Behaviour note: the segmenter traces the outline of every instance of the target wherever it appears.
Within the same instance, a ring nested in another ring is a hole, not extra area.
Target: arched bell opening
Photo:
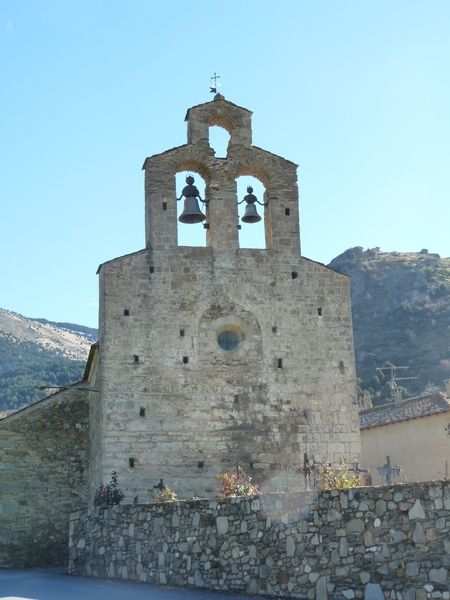
[[[175,176],[176,182],[177,210],[177,234],[178,246],[189,246],[202,247],[206,246],[206,230],[204,226],[207,216],[207,206],[204,202],[206,199],[206,182],[202,176],[195,170],[177,172]]]
[[[228,154],[228,150],[229,144],[231,138],[230,134],[227,129],[220,125],[213,125],[209,127],[209,146],[214,150],[215,154],[215,158],[226,158]]]
[[[238,208],[239,248],[250,248],[263,249],[267,248],[265,230],[265,215],[266,189],[262,182],[256,177],[243,175],[236,179],[237,186]]]

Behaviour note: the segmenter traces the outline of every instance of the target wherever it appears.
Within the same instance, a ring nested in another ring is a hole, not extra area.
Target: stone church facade
[[[100,335],[99,394],[93,400],[91,414],[91,497],[114,469],[120,474],[121,487],[126,489],[127,500],[149,501],[154,486],[162,479],[183,497],[216,495],[216,474],[240,464],[267,491],[298,489],[303,484],[299,470],[306,454],[309,462],[357,457],[360,452],[351,315],[348,277],[300,255],[298,190],[296,164],[252,145],[251,112],[228,101],[218,94],[213,101],[190,108],[187,113],[187,144],[145,159],[146,249],[105,263],[100,266]],[[177,211],[175,174],[186,170],[205,181],[206,209],[206,247],[180,247],[177,242]],[[255,176],[265,185],[265,249],[239,248],[236,179],[241,176]],[[226,158],[217,158],[209,143],[209,128],[218,124],[231,134]]]
[[[360,452],[353,342],[348,277],[300,255],[298,191],[296,164],[252,145],[251,112],[217,96],[212,101],[187,110],[188,143],[144,160],[146,249],[110,261],[100,266],[100,340],[91,350],[83,381],[0,421],[0,566],[35,566],[67,561],[69,513],[90,508],[98,485],[109,482],[113,470],[117,471],[126,502],[148,502],[160,478],[183,498],[217,496],[216,474],[241,465],[261,486],[263,492],[300,490],[306,485],[299,471],[306,457],[310,463],[359,457]],[[203,177],[206,195],[206,247],[181,247],[177,243],[176,172],[190,171],[198,183]],[[264,204],[265,249],[239,248],[236,178],[243,176],[257,177],[265,187]],[[226,158],[217,158],[209,143],[209,128],[218,124],[231,134]]]

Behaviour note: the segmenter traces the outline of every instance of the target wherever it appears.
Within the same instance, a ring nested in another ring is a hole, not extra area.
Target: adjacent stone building
[[[160,478],[184,497],[216,495],[216,473],[241,464],[266,491],[297,489],[302,483],[299,469],[306,453],[309,461],[358,457],[360,448],[355,387],[354,355],[348,277],[300,255],[298,190],[296,164],[252,145],[251,112],[216,95],[213,101],[193,107],[187,111],[187,144],[145,159],[146,249],[106,262],[100,266],[100,341],[99,392],[91,411],[91,497],[101,482],[108,482],[112,469],[118,472],[128,501],[138,496],[140,502],[148,500]],[[207,247],[179,247],[177,241],[177,209],[175,175],[186,170],[205,181]],[[256,176],[264,186],[266,249],[239,248],[236,179],[241,176]],[[231,134],[226,158],[217,158],[209,143],[209,128],[217,124]]]
[[[0,420],[0,567],[26,567],[67,563],[68,555],[68,522],[70,512],[88,507],[89,437],[89,397],[95,393],[98,355],[98,347],[95,343],[91,348],[83,380],[75,385],[62,390]]]

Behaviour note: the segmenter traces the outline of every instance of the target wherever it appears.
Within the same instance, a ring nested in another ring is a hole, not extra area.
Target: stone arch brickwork
[[[244,108],[238,106],[228,101],[220,94],[216,94],[213,102],[198,105],[188,109],[185,119],[188,124],[188,144],[201,145],[208,144],[208,130],[210,126],[217,125],[222,127],[228,131],[230,135],[230,147],[236,145],[251,146],[252,142],[252,137],[251,120],[252,112]]]
[[[239,247],[237,220],[236,178],[242,175],[251,175],[260,179],[266,188],[266,200],[269,204],[265,212],[266,248],[285,254],[298,256],[300,249],[297,178],[296,171],[297,165],[283,158],[251,145],[251,113],[217,95],[214,101],[189,109],[186,118],[188,122],[188,144],[145,159],[144,163],[146,196],[146,233],[147,247],[153,250],[166,250],[177,246],[175,192],[173,181],[174,174],[182,170],[191,170],[200,174],[207,181],[208,220],[207,245],[221,252],[234,251]],[[230,132],[230,139],[227,158],[216,158],[209,144],[208,128],[212,125],[218,125]],[[289,217],[286,213],[285,208],[289,208]],[[163,202],[165,206],[164,215],[162,207]]]

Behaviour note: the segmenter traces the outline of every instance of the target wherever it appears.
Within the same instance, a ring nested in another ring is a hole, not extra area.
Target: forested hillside
[[[43,397],[52,391],[52,386],[66,386],[79,381],[82,377],[90,345],[96,340],[97,330],[67,323],[52,323],[43,319],[29,319],[15,313],[0,309],[0,411],[8,411],[20,408]],[[48,390],[38,390],[43,386],[49,386]]]
[[[407,395],[416,395],[430,388],[442,389],[444,379],[450,378],[450,258],[442,258],[425,250],[418,253],[382,252],[377,248],[364,251],[360,246],[348,250],[333,260],[329,266],[352,277],[351,292],[357,372],[361,388],[372,391],[374,404],[384,402],[390,397],[389,371],[376,371],[388,363],[409,368],[398,372],[398,377],[417,377],[417,379],[401,380],[397,383],[405,387]]]

